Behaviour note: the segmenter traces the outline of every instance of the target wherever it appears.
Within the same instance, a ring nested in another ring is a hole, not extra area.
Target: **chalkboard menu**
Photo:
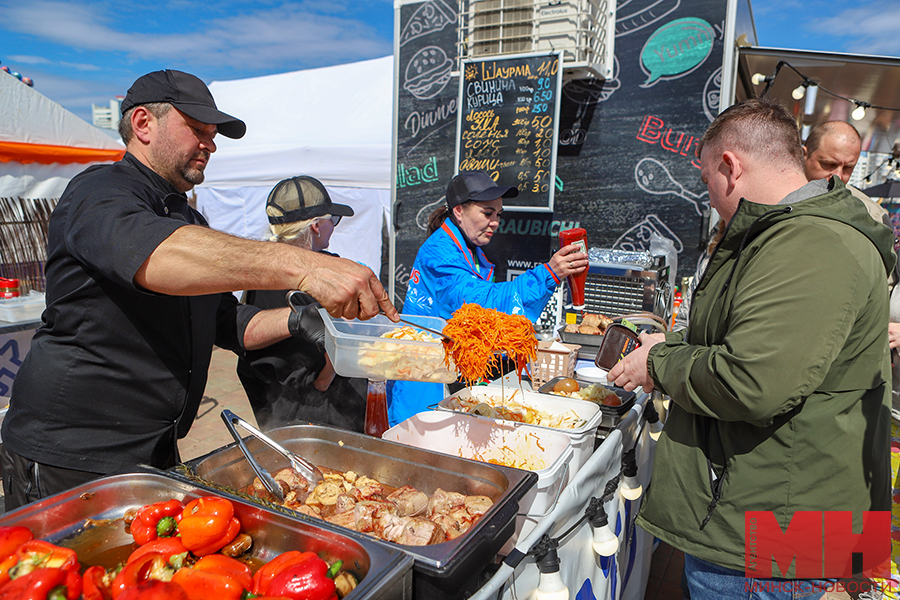
[[[516,185],[520,193],[517,197],[504,202],[505,210],[552,212],[554,198],[559,102],[562,78],[560,53],[542,53],[463,61],[460,87],[456,155],[456,170],[485,170],[501,185]]]

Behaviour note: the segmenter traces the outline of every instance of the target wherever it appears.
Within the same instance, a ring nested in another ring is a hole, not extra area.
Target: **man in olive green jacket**
[[[713,123],[700,141],[701,178],[708,186],[712,206],[729,225],[693,295],[690,323],[685,331],[642,336],[642,345],[609,371],[609,380],[628,389],[658,390],[671,397],[672,405],[657,451],[650,489],[637,521],[641,527],[685,553],[686,577],[693,600],[728,596],[730,589],[746,591],[745,567],[745,511],[770,511],[784,531],[797,511],[852,511],[858,533],[863,511],[889,511],[890,368],[887,337],[888,299],[884,281],[897,259],[892,250],[892,231],[872,219],[838,179],[806,181],[796,123],[780,105],[756,98],[728,108]],[[773,569],[773,577],[795,577],[793,564],[783,574]]]

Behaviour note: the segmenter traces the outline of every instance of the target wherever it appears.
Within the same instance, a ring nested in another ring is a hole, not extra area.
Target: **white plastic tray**
[[[394,323],[384,316],[380,315],[368,321],[336,319],[320,308],[326,329],[325,346],[336,373],[345,377],[366,378],[376,380],[402,380],[450,383],[456,380],[456,373],[444,366],[444,346],[439,342],[387,339],[380,336],[401,327],[404,323]],[[441,332],[447,323],[438,317],[402,315],[404,319]]]

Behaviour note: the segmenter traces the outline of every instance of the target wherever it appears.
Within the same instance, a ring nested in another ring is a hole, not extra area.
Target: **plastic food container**
[[[570,480],[578,470],[587,460],[593,452],[596,430],[604,416],[599,405],[581,400],[549,395],[527,390],[520,391],[519,388],[502,387],[497,384],[464,389],[440,402],[437,406],[438,410],[468,414],[451,408],[451,403],[454,398],[474,395],[476,399],[480,396],[490,397],[499,401],[504,395],[508,401],[514,390],[516,395],[511,398],[512,402],[555,415],[560,415],[572,411],[585,423],[577,428],[557,428],[538,425],[528,425],[532,427],[562,433],[569,437],[573,452],[568,476]],[[475,415],[471,415],[475,418],[494,423],[514,423],[516,422]]]
[[[76,550],[82,565],[101,564],[109,568],[128,557],[133,545],[133,538],[125,529],[122,519],[127,509],[174,498],[187,502],[201,496],[218,494],[172,478],[165,474],[154,472],[117,475],[99,479],[22,507],[0,517],[0,526],[20,525],[30,528],[36,537]],[[409,597],[412,579],[412,559],[398,550],[388,549],[365,540],[358,540],[232,498],[236,516],[242,525],[242,530],[253,538],[251,556],[259,565],[288,550],[306,550],[314,552],[329,562],[339,559],[344,560],[344,567],[358,579],[359,585],[345,598],[350,599],[375,598],[386,600]]]
[[[617,406],[599,405],[600,409],[604,414],[609,416],[620,417],[626,414],[634,404],[636,396],[635,392],[628,392],[623,389],[609,385],[603,385],[576,377],[575,379],[581,388],[585,388],[591,385],[597,385],[613,392],[620,398],[621,404]],[[563,377],[557,377],[544,384],[538,391],[543,394],[553,395],[561,398],[570,399],[570,397],[554,393],[553,389],[555,385]]]
[[[27,295],[0,299],[0,321],[14,323],[39,320],[45,308],[45,294],[33,291]]]
[[[418,413],[385,432],[383,439],[437,452],[485,462],[504,458],[512,452],[539,468],[527,468],[538,475],[538,483],[520,501],[515,534],[499,554],[506,554],[514,547],[517,538],[530,532],[536,522],[551,511],[568,480],[567,473],[574,452],[569,437],[559,431],[506,422],[491,423],[471,415],[438,411]]]
[[[368,321],[337,319],[330,316],[323,308],[318,309],[325,324],[325,346],[336,372],[345,377],[366,378],[376,380],[399,380],[450,383],[456,380],[456,373],[445,366],[443,343],[381,338],[382,335],[405,326],[401,323],[394,323],[381,314]],[[441,332],[447,323],[439,317],[402,315],[404,319]]]

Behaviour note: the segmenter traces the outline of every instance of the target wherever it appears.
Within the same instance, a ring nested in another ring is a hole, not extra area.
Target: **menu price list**
[[[465,63],[461,94],[460,135],[458,142],[458,170],[485,170],[501,185],[516,185],[520,195],[511,203],[517,206],[541,209],[551,209],[556,121],[560,81],[559,56],[543,54]]]

